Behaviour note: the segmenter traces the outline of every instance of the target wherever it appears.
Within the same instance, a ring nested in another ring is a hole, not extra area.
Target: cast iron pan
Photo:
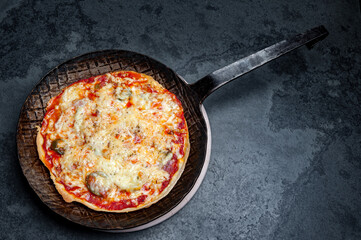
[[[193,84],[189,84],[172,70],[155,60],[139,53],[121,50],[108,50],[89,53],[74,58],[61,64],[53,69],[41,79],[27,98],[21,110],[17,131],[17,145],[18,157],[24,174],[30,185],[43,202],[53,211],[71,221],[94,229],[119,232],[140,230],[154,225],[168,218],[183,207],[191,198],[199,186],[205,174],[208,165],[210,150],[210,129],[206,113],[201,102],[211,93],[226,83],[274,59],[303,45],[311,46],[327,36],[328,32],[322,25],[304,33],[271,46],[231,64],[208,75]],[[118,70],[129,70],[144,73],[151,76],[179,98],[184,108],[185,116],[189,129],[191,151],[184,172],[172,191],[162,200],[148,208],[128,213],[108,213],[94,211],[78,203],[66,203],[57,192],[46,168],[39,159],[36,148],[36,126],[40,126],[45,113],[46,103],[60,92],[62,88],[78,80]]]

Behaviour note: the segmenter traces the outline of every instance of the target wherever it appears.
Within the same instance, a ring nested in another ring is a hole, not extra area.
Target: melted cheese
[[[151,189],[155,194],[159,193],[163,181],[169,180],[170,176],[163,168],[174,156],[178,157],[180,165],[184,162],[180,153],[181,144],[174,144],[175,135],[165,134],[166,130],[176,130],[182,119],[178,117],[182,111],[181,107],[157,82],[148,80],[146,83],[155,91],[150,92],[144,89],[141,84],[136,84],[133,78],[121,78],[108,74],[108,82],[102,85],[96,80],[92,83],[86,83],[82,82],[72,85],[64,90],[59,103],[62,113],[52,130],[51,126],[46,131],[51,135],[51,139],[62,139],[65,143],[65,152],[60,161],[62,169],[62,181],[72,186],[78,186],[83,189],[92,188],[94,193],[105,192],[109,200],[121,200],[121,191],[130,192],[130,198],[135,198],[143,194],[149,194]],[[86,177],[93,173],[102,173],[92,175],[94,181],[89,183]],[[96,97],[89,97],[91,92]]]

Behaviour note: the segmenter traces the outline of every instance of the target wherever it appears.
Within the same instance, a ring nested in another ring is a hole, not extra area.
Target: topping
[[[97,90],[99,90],[101,87],[100,83],[98,83],[94,85],[94,89]]]
[[[116,90],[116,96],[119,101],[129,100],[132,94],[131,90],[127,88],[128,89],[124,89],[118,88]]]
[[[166,163],[172,159],[173,155],[173,153],[169,151],[166,155],[163,161],[163,163]]]
[[[51,144],[50,149],[61,155],[63,155],[65,152],[64,145],[64,141],[60,139],[58,139],[54,140]]]
[[[106,181],[108,176],[104,172],[98,171],[88,174],[85,180],[86,185],[90,192],[98,196],[103,197],[105,196],[106,192],[105,181]]]

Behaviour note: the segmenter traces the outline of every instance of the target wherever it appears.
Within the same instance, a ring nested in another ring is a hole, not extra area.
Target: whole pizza
[[[168,194],[183,172],[189,152],[189,135],[181,103],[176,96],[164,88],[150,76],[130,71],[119,71],[78,81],[63,89],[61,93],[49,101],[43,121],[37,136],[37,147],[40,159],[49,170],[52,179],[58,191],[66,202],[78,201],[94,210],[114,212],[128,212],[150,206]]]

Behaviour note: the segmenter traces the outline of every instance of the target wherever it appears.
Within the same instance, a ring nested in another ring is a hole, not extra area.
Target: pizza
[[[110,212],[128,212],[148,207],[167,195],[180,177],[184,169],[190,149],[188,129],[181,103],[176,97],[151,77],[140,73],[129,71],[120,71],[80,80],[64,88],[61,93],[54,97],[48,102],[45,115],[38,132],[36,142],[40,159],[48,169],[57,190],[66,202],[79,202],[94,210]]]

